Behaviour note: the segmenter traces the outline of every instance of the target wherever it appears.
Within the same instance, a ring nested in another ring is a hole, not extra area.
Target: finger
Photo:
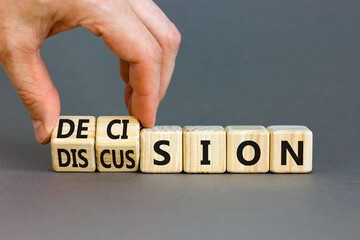
[[[140,116],[141,120],[140,121],[144,127],[151,127],[155,124],[157,108],[158,108],[160,100],[159,93],[159,89],[160,81],[152,82],[144,69],[148,68],[145,65],[145,67],[140,64],[130,64],[130,81],[135,83],[131,85],[133,90],[129,103],[131,113],[135,116]],[[157,79],[160,78],[160,70],[156,73],[152,73],[158,75]]]
[[[130,97],[128,105],[128,109],[129,115],[133,115],[132,110],[132,101]]]
[[[129,2],[134,12],[154,36],[159,43],[162,48],[163,52],[161,75],[160,86],[160,96],[161,100],[164,97],[172,76],[175,65],[175,60],[177,55],[181,40],[181,36],[179,32],[175,26],[167,17],[163,12],[153,1],[149,0],[135,0]]]
[[[124,91],[124,97],[125,103],[128,109],[129,109],[129,102],[131,98],[131,96],[133,92],[133,90],[130,84],[127,84]]]
[[[129,67],[130,67],[129,63],[125,61],[120,59],[120,73],[122,78],[125,83],[128,83],[129,81]]]
[[[23,103],[28,110],[33,121],[33,125],[36,139],[39,143],[44,144],[49,142],[51,133],[58,119],[60,112],[60,100],[57,91],[52,82],[46,67],[40,55],[40,51],[23,51],[20,47],[19,50],[15,50],[11,51],[11,57],[3,63],[6,70],[13,84]]]
[[[129,82],[129,67],[130,67],[129,63],[125,61],[120,59],[120,73],[124,82],[127,84],[124,91],[124,99],[126,107],[129,109],[129,102],[131,95],[133,91],[131,86]]]
[[[131,101],[131,108],[133,115],[139,119],[143,126],[150,127],[154,125],[156,112],[159,102],[159,94],[160,78],[162,51],[160,46],[154,37],[142,23],[127,5],[119,4],[112,2],[113,5],[106,7],[102,6],[102,14],[94,14],[92,21],[85,21],[79,24],[88,29],[96,34],[101,34],[104,41],[119,58],[129,63],[129,82],[133,90]]]

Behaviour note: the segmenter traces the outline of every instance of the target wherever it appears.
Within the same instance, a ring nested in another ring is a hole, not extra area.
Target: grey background
[[[160,6],[182,33],[182,43],[173,78],[166,97],[159,108],[157,124],[200,125],[218,124],[224,126],[232,124],[299,124],[308,126],[314,133],[314,171],[307,175],[246,174],[223,174],[215,175],[115,173],[54,173],[51,168],[50,146],[41,146],[35,143],[31,121],[2,68],[0,72],[1,85],[0,92],[0,186],[0,239],[221,239],[359,239],[360,204],[360,153],[359,98],[360,80],[360,3],[353,1],[157,1]],[[123,84],[119,75],[118,60],[99,39],[82,29],[77,29],[48,39],[43,47],[42,54],[61,97],[63,115],[118,115],[127,114],[123,99]]]

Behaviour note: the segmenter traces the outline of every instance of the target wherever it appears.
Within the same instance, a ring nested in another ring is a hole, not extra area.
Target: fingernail
[[[33,120],[33,126],[36,139],[40,144],[43,144],[47,142],[48,135],[45,129],[43,122],[40,120]]]

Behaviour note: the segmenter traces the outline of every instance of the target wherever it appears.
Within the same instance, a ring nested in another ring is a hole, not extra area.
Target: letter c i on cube
[[[95,147],[96,151],[97,167],[98,171],[103,172],[133,172],[138,170],[139,166],[140,147],[139,140],[140,123],[135,117],[129,116],[102,116],[97,118],[96,140]]]

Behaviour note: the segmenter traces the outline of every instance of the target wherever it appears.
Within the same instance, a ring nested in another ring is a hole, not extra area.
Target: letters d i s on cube
[[[92,172],[96,169],[101,172],[133,172],[139,170],[145,173],[179,173],[183,171],[190,173],[223,173],[227,171],[233,173],[264,173],[270,171],[276,173],[307,173],[312,171],[312,159],[313,137],[312,132],[305,126],[270,126],[266,128],[262,126],[229,126],[225,128],[218,126],[187,126],[182,129],[180,126],[157,126],[140,130],[140,122],[133,116],[102,116],[97,118],[89,116],[61,116],[52,134],[51,143],[51,152],[54,170],[66,172]]]
[[[51,148],[53,168],[56,171],[91,172],[95,171],[96,167],[95,158],[95,137],[96,121],[95,117],[87,116],[74,116],[68,117],[64,116],[59,118],[59,120],[52,133],[51,140]]]

